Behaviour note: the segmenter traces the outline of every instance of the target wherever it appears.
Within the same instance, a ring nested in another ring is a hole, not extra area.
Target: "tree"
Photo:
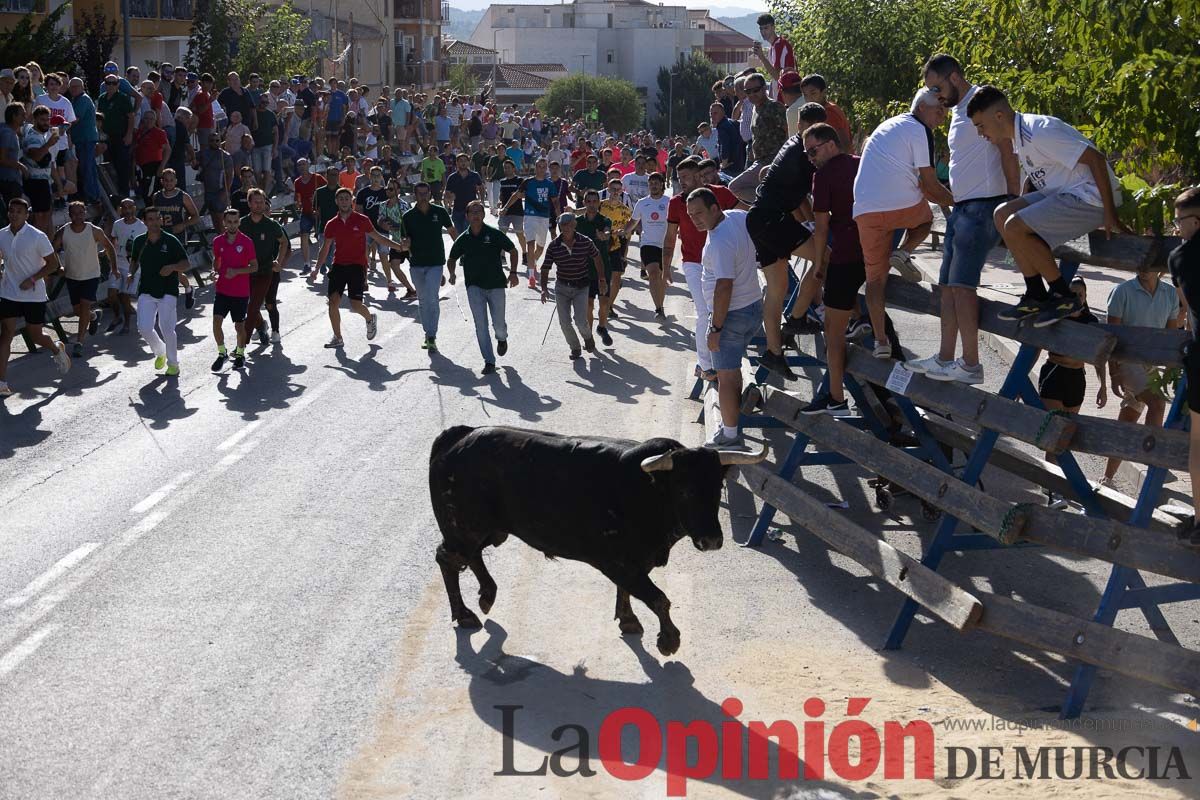
[[[219,80],[230,71],[235,70],[244,75],[253,72],[266,75],[312,74],[326,45],[324,41],[308,41],[312,21],[294,9],[289,1],[278,7],[242,0],[201,0],[193,23],[185,64],[193,72],[210,72]]]
[[[70,8],[70,3],[55,8],[35,25],[33,15],[28,13],[9,31],[0,31],[0,63],[6,67],[20,65],[35,61],[47,72],[56,71],[72,72],[74,65],[71,55],[71,42],[59,29],[60,20]]]
[[[470,94],[475,94],[478,82],[468,65],[461,63],[449,66],[447,77],[449,86],[452,91],[461,95]]]
[[[116,20],[109,20],[101,7],[97,6],[92,11],[82,10],[77,16],[75,30],[75,39],[72,45],[72,59],[83,74],[85,86],[89,92],[95,93],[99,91],[103,73],[103,66],[111,57],[112,52],[119,37]]]
[[[643,102],[633,84],[619,78],[588,76],[581,74],[574,74],[567,77],[552,81],[545,94],[536,104],[543,114],[550,117],[566,116],[566,108],[578,109],[582,91],[584,104],[583,114],[589,114],[593,109],[597,110],[600,122],[608,128],[623,131],[635,130],[643,119]]]
[[[681,56],[680,60],[669,69],[661,67],[657,76],[658,94],[656,105],[657,115],[653,126],[657,134],[662,135],[672,132],[692,136],[697,124],[708,118],[708,109],[713,99],[712,85],[724,76],[704,55],[700,54],[686,60]]]

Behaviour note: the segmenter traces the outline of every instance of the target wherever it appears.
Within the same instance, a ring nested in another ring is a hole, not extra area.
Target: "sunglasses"
[[[825,142],[823,142],[811,148],[805,149],[805,153],[808,158],[813,158]]]
[[[1175,217],[1172,221],[1175,228],[1179,229],[1184,221],[1188,219],[1200,219],[1200,215],[1191,214],[1178,217]]]

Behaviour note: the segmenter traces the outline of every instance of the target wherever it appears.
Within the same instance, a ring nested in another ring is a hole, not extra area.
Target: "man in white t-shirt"
[[[927,358],[909,361],[906,365],[909,370],[923,373],[936,380],[979,384],[984,380],[978,345],[978,287],[982,269],[990,250],[999,243],[999,232],[992,221],[996,208],[1019,192],[1019,171],[1015,157],[1007,142],[990,142],[979,135],[966,112],[968,104],[980,88],[966,81],[958,61],[947,54],[937,54],[929,59],[923,72],[925,85],[937,94],[942,105],[952,111],[948,140],[950,152],[949,181],[954,200],[953,210],[946,222],[942,261],[938,282],[941,287],[941,339],[939,352]],[[963,357],[955,359],[956,342],[961,335]]]
[[[929,202],[945,205],[953,204],[951,193],[935,178],[932,130],[945,122],[946,110],[939,102],[937,93],[922,88],[913,100],[910,113],[888,119],[879,125],[865,143],[853,189],[854,197],[853,215],[860,235],[866,274],[866,300],[873,331],[885,331],[885,294],[888,270],[894,268],[910,280],[919,280],[920,273],[911,262],[912,254],[928,235],[933,220]],[[874,352],[875,357],[885,359],[893,356],[886,337],[879,336]],[[895,230],[905,230],[900,248],[892,250]]]
[[[1106,159],[1077,129],[1055,117],[1015,112],[1000,88],[982,85],[967,106],[967,113],[981,136],[997,144],[1010,139],[1024,178],[1026,193],[998,207],[994,220],[1027,285],[1020,302],[998,313],[1002,320],[1021,320],[1032,316],[1034,327],[1046,327],[1083,309],[1083,304],[1059,270],[1053,256],[1053,249],[1102,226],[1109,237],[1114,230],[1127,230],[1116,216],[1121,199],[1118,182]]]
[[[742,387],[741,364],[750,341],[762,331],[762,294],[759,282],[756,249],[746,227],[746,212],[738,210],[723,211],[715,194],[709,188],[699,188],[688,194],[687,213],[698,230],[708,232],[701,259],[702,292],[709,311],[707,345],[713,356],[713,365],[717,372],[721,424],[705,443],[706,448],[735,449],[744,447],[744,441],[739,430],[740,404]]]
[[[671,283],[670,265],[663,263],[663,247],[666,235],[669,199],[665,194],[665,178],[660,172],[654,172],[648,176],[648,195],[635,202],[631,219],[624,230],[627,240],[640,225],[640,259],[647,274],[651,296],[655,307],[655,318],[661,321],[666,321],[664,306],[666,285]]]
[[[635,170],[622,176],[623,188],[634,204],[642,198],[649,196],[649,177],[646,159],[643,155],[637,155],[634,160]]]
[[[29,202],[18,196],[8,202],[9,225],[0,230],[0,398],[14,393],[6,382],[7,365],[19,321],[24,319],[26,331],[33,342],[51,352],[60,372],[64,375],[72,365],[64,344],[57,344],[42,331],[46,320],[47,295],[44,278],[60,270],[59,261],[47,236],[27,222],[29,214]]]
[[[137,294],[137,286],[131,273],[129,255],[133,239],[147,232],[146,224],[137,216],[137,206],[131,198],[124,198],[119,207],[121,217],[112,222],[110,236],[116,251],[116,264],[111,268],[107,292],[110,308],[113,312],[114,317],[106,332],[111,334],[120,324],[120,334],[129,334],[130,326],[137,320],[132,298]]]

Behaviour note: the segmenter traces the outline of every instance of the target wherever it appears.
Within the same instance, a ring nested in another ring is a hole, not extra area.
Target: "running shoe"
[[[1046,491],[1047,502],[1046,504],[1047,508],[1054,510],[1060,510],[1065,509],[1069,506],[1069,502],[1061,495],[1051,491]]]
[[[104,313],[103,309],[97,309],[93,310],[91,320],[88,327],[88,335],[95,335],[101,320],[103,319]]]
[[[155,370],[159,370],[163,369],[166,365],[166,358],[165,354],[156,357],[153,363]]]
[[[488,375],[486,374],[493,374],[497,372],[497,369],[494,363],[490,362],[486,362],[480,374]]]
[[[67,352],[66,345],[62,343],[52,356],[57,366],[60,373],[65,375],[69,370],[71,366],[71,359]]]
[[[921,281],[923,276],[919,268],[913,263],[912,255],[906,251],[897,249],[893,252],[889,259],[889,267],[899,273],[904,280],[916,283]]]
[[[655,309],[655,317],[657,320],[664,321],[666,320],[666,315],[664,309],[660,307]]]
[[[165,375],[173,377],[177,377],[180,373],[180,369],[178,364],[169,364],[166,369]]]
[[[584,343],[584,348],[587,352],[592,353],[596,353],[596,347],[594,339],[587,339]]]
[[[403,299],[411,299],[416,297],[417,295],[415,288],[407,288]]]
[[[1000,310],[997,314],[998,319],[1006,321],[1019,321],[1039,313],[1043,310],[1043,306],[1042,301],[1036,299],[1025,293],[1015,305]]]
[[[905,367],[908,371],[920,374],[926,374],[933,370],[940,369],[954,362],[952,361],[942,361],[937,354],[926,358],[909,360],[905,362]]]
[[[598,326],[596,331],[605,347],[613,346],[613,340],[606,327],[602,327]]]
[[[119,314],[114,314],[114,317],[108,326],[105,332],[110,334],[117,330],[122,325],[122,318]]]
[[[892,356],[891,344],[885,341],[876,344],[873,351],[873,356],[878,359],[890,359]]]
[[[245,356],[244,351],[235,351],[233,359],[232,366],[234,369],[239,370],[243,368],[245,361]]]
[[[785,357],[782,353],[776,354],[768,350],[764,350],[759,362],[761,366],[789,381],[794,381],[798,380],[798,376],[790,368]]]
[[[335,336],[323,346],[327,349],[341,349],[343,346],[343,341],[339,336]]]
[[[281,336],[279,332],[275,330],[272,330],[270,340],[272,344],[277,344],[281,343]]]
[[[571,349],[569,355],[569,359],[573,361],[579,359],[581,356],[581,350]]]
[[[258,329],[260,344],[267,345],[270,341],[269,330],[266,321]]]
[[[506,355],[508,348],[507,340],[503,339],[499,339],[497,342],[497,353],[500,357]]]
[[[0,381],[0,397],[5,397],[13,395],[15,392],[6,382]]]
[[[1042,309],[1033,323],[1034,327],[1040,328],[1052,325],[1074,313],[1082,310],[1083,304],[1076,294],[1071,292],[1066,295],[1060,295],[1052,292],[1050,296],[1042,305]]]
[[[83,345],[77,342],[73,347],[72,353],[72,357],[77,358],[83,358]]]
[[[849,340],[856,340],[862,336],[874,332],[869,317],[864,315],[852,320],[848,323],[845,336]]]
[[[215,373],[222,370],[227,360],[227,352],[218,352],[218,354],[211,366],[211,371]]]
[[[824,414],[836,417],[846,417],[851,415],[847,399],[840,402],[833,401],[831,395],[823,391],[801,410],[802,414],[810,416]]]
[[[435,338],[431,337],[427,339],[428,345],[427,349],[432,353],[438,351]]]
[[[956,359],[950,363],[928,371],[925,376],[934,380],[945,382],[957,382],[970,385],[981,384],[984,380],[984,371],[981,364],[974,367],[968,367],[962,359]]]
[[[373,340],[377,334],[378,328],[378,319],[377,314],[372,313],[366,324],[366,336],[367,340]]]
[[[823,326],[819,323],[805,316],[803,317],[789,317],[782,325],[782,330],[784,334],[791,335],[813,335],[822,332]]]
[[[703,446],[709,449],[745,449],[745,439],[740,433],[735,436],[727,436],[721,427],[706,441]]]

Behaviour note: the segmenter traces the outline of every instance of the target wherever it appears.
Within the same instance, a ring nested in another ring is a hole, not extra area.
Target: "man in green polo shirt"
[[[316,225],[317,240],[319,244],[323,243],[325,225],[338,214],[336,202],[336,192],[339,187],[339,170],[337,166],[331,165],[325,169],[325,185],[317,188],[313,196],[313,203],[317,218]],[[323,275],[327,272],[328,266],[327,262],[313,265],[308,278],[309,282],[315,281],[319,273]],[[333,256],[331,249],[330,262]]]
[[[576,171],[572,177],[572,182],[577,198],[590,188],[599,191],[604,190],[606,183],[606,174],[598,169],[599,163],[598,157],[594,155],[589,155],[586,160],[586,168]]]
[[[290,241],[282,226],[267,214],[269,205],[265,192],[257,187],[249,190],[247,198],[251,213],[241,218],[239,229],[253,241],[258,270],[251,278],[251,291],[245,325],[247,333],[258,330],[261,344],[280,343],[280,319],[277,306],[277,296],[282,267],[290,255]],[[265,300],[271,328],[268,338],[267,324],[262,317],[260,309]]]
[[[450,216],[443,206],[431,202],[432,192],[430,185],[423,181],[415,186],[416,205],[403,215],[403,223],[410,240],[410,276],[418,295],[419,314],[425,335],[422,349],[437,352],[436,337],[440,313],[439,302],[439,289],[445,282],[443,267],[446,261],[442,230],[448,230],[452,238],[458,238]]]
[[[118,196],[122,198],[130,196],[130,186],[133,176],[132,146],[135,123],[135,109],[132,99],[127,95],[119,91],[119,77],[109,74],[104,79],[104,91],[98,99],[97,108],[104,118],[103,129],[107,139],[106,146],[106,159],[112,163],[115,170]]]
[[[612,224],[610,219],[599,213],[600,201],[599,191],[591,188],[583,191],[584,213],[577,216],[576,231],[594,241],[600,253],[600,258],[605,272],[604,276],[607,287],[612,285],[612,275],[609,248]],[[589,262],[590,281],[587,320],[590,329],[594,319],[597,323],[596,331],[605,346],[612,346],[612,337],[606,328],[611,304],[608,293],[601,294],[599,288],[599,279],[593,263]],[[597,316],[595,306],[597,298],[599,307]]]
[[[488,326],[489,311],[497,341],[497,353],[502,356],[507,353],[507,331],[505,317],[505,289],[518,286],[516,247],[508,237],[496,228],[484,224],[484,205],[478,200],[469,203],[467,209],[468,230],[458,235],[451,249],[447,266],[451,285],[456,282],[455,270],[458,260],[462,260],[467,296],[474,321],[477,340],[485,363],[482,374],[496,373],[495,361]],[[509,273],[506,280],[503,270],[503,256],[506,251],[509,258]]]
[[[175,236],[161,229],[161,213],[153,206],[145,208],[143,220],[148,231],[133,239],[130,246],[130,276],[138,276],[137,320],[139,332],[150,346],[155,356],[154,365],[155,370],[166,367],[166,376],[179,376],[176,329],[177,319],[177,301],[179,290],[179,275],[190,267],[188,257],[183,245]],[[155,330],[156,322],[162,336]]]

